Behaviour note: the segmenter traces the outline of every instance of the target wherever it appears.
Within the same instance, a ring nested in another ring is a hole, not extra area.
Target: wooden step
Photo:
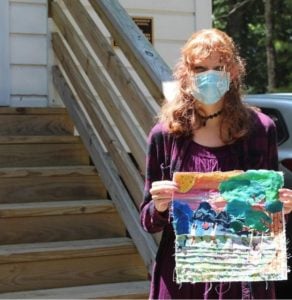
[[[150,285],[149,281],[135,281],[131,282],[127,282],[108,284],[94,285],[90,285],[75,287],[67,288],[51,289],[22,292],[8,293],[0,294],[0,299],[147,299],[149,298],[148,294],[149,294]]]
[[[79,136],[69,135],[63,135],[61,136],[0,136],[0,145],[7,145],[14,144],[12,145],[25,144],[60,144],[58,143],[65,144],[72,144],[81,143],[80,137]]]
[[[74,126],[72,121],[68,115],[65,108],[5,108],[1,107],[0,110],[0,136],[7,135],[53,135],[73,135],[74,131]]]
[[[109,239],[105,239],[59,242],[26,244],[16,245],[8,245],[0,246],[0,293],[16,291],[35,290],[41,289],[70,287],[84,285],[112,283],[146,280],[147,276],[147,272],[140,257],[135,247],[129,238],[113,238]]]
[[[73,165],[90,164],[90,159],[88,153],[81,141],[80,137],[76,136],[9,136],[2,136],[0,139],[0,167],[21,167],[52,166]]]
[[[11,244],[40,242],[63,241],[86,239],[92,239],[125,236],[126,232],[125,228],[111,200],[80,200],[78,201],[66,201],[33,203],[9,204],[0,204],[0,244]]]
[[[0,168],[0,203],[16,203],[53,201],[74,200],[107,199],[107,192],[99,176],[96,171],[95,167],[91,166],[56,166],[54,167],[43,167],[21,168]]]

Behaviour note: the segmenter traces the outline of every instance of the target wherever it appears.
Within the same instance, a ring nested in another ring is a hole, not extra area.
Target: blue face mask
[[[226,72],[222,71],[208,70],[208,71],[196,74],[193,78],[193,83],[195,88],[192,92],[193,96],[197,99],[203,103],[207,105],[211,105],[219,101],[224,94],[229,90],[230,82],[230,74]]]

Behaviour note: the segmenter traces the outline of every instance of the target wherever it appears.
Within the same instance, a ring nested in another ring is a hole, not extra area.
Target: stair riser
[[[124,237],[126,232],[124,226],[117,213],[105,213],[103,214],[92,214],[49,216],[26,217],[10,218],[4,218],[0,219],[0,244],[14,244],[23,243],[44,242],[63,241],[87,239],[105,238],[114,237]]]
[[[115,296],[114,298],[110,296],[111,297],[102,297],[102,299],[137,299],[141,300],[145,299],[145,300],[149,299],[149,293],[136,293],[138,294],[125,295]]]
[[[18,136],[23,135],[39,135],[37,136],[46,135],[72,135],[74,132],[74,127],[72,122],[67,115],[1,115],[0,120],[0,136],[9,135],[14,135]]]
[[[54,260],[4,264],[0,264],[0,292],[21,291],[37,289],[53,288],[105,283],[116,282],[122,282],[140,280],[145,280],[147,275],[144,267],[139,256],[135,254],[125,254],[113,256],[115,255],[96,257],[89,257],[70,259]]]
[[[51,289],[80,287],[88,292],[87,285],[96,285],[103,296],[79,297],[74,292],[65,294],[65,298],[89,299],[94,298],[123,298],[127,299],[146,298],[148,287],[133,289],[132,283],[147,280],[147,270],[135,246],[127,235],[125,227],[108,195],[104,185],[94,167],[80,137],[74,134],[74,125],[64,109],[2,108],[0,114],[0,204],[4,204],[0,207],[0,299],[3,293],[19,292],[18,300],[25,291],[47,290],[51,297]],[[116,290],[108,288],[112,293],[105,292],[104,284],[118,283]],[[28,299],[45,299],[50,297],[32,297]]]
[[[117,283],[121,286],[116,286],[116,283],[111,284],[95,285],[87,285],[79,287],[71,287],[55,289],[46,289],[42,290],[32,291],[5,293],[1,293],[1,298],[4,299],[71,299],[141,299],[149,299],[149,281],[138,281],[139,287],[135,289],[136,282],[122,283]]]
[[[0,167],[26,167],[49,166],[79,165],[88,165],[90,161],[88,154],[85,149],[83,145],[78,143],[74,144],[5,144],[0,146]]]
[[[1,178],[0,183],[0,203],[15,203],[36,202],[53,201],[89,199],[104,199],[108,196],[105,188],[98,176],[72,176],[68,177],[56,176],[58,177],[50,176],[47,177],[11,178]]]

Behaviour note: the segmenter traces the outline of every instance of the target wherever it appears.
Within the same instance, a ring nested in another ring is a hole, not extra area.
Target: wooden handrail
[[[58,2],[53,2],[51,11],[53,19],[63,37],[67,42],[91,82],[103,104],[111,116],[114,116],[114,121],[127,145],[129,148],[142,173],[145,174],[146,137],[138,129],[136,124],[126,108],[122,105],[121,100],[105,76],[103,71],[90,50],[87,45],[84,36],[80,34],[76,24],[72,22],[68,15],[69,13],[64,10]]]
[[[169,67],[155,50],[148,40],[136,25],[136,24],[117,0],[89,0],[89,1],[117,43],[131,63],[138,74],[158,104],[161,104],[163,100],[163,82],[172,81],[172,74]]]
[[[143,93],[136,82],[132,77],[130,73],[118,56],[115,53],[112,47],[101,31],[96,25],[96,24],[80,0],[65,0],[63,1],[86,38],[88,42],[119,90],[124,99],[131,108],[141,127],[147,135],[153,125],[155,117],[157,114],[158,110],[150,104],[148,99]]]
[[[73,120],[81,137],[91,156],[92,160],[102,179],[146,265],[150,272],[155,256],[157,246],[152,236],[144,232],[140,225],[138,209],[143,197],[143,176],[145,172],[146,136],[153,125],[161,102],[163,98],[162,83],[171,80],[171,72],[167,66],[116,0],[89,0],[93,7],[100,17],[111,34],[157,102],[153,104],[143,93],[135,80],[115,52],[111,44],[103,34],[82,0],[59,0],[52,3],[52,17],[57,27],[57,32],[52,33],[52,45],[57,58],[59,67],[53,67],[54,83]],[[126,150],[108,118],[109,113],[134,158],[134,162]],[[109,82],[105,73],[111,77],[112,81],[123,98],[123,101]],[[142,129],[136,129],[135,119]],[[96,57],[100,61],[104,68],[100,67]],[[159,240],[159,236],[154,237]]]
[[[52,71],[54,84],[60,96],[64,102],[70,115],[74,120],[78,131],[95,164],[104,183],[129,232],[133,240],[147,267],[150,273],[157,249],[157,245],[151,235],[147,234],[140,225],[138,213],[134,206],[128,193],[120,179],[118,173],[112,160],[104,151],[96,137],[95,129],[90,121],[89,123],[86,117],[85,118],[86,113],[80,103],[73,94],[59,68],[55,66]]]
[[[84,106],[89,117],[102,141],[106,147],[119,172],[130,192],[137,206],[138,207],[141,202],[143,191],[143,181],[141,175],[130,158],[113,129],[106,116],[103,112],[102,108],[97,100],[96,94],[92,87],[89,83],[84,73],[76,63],[64,41],[58,33],[52,33],[52,43],[54,51],[72,84]]]

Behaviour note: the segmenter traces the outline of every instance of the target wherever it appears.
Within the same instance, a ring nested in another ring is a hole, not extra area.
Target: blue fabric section
[[[192,217],[193,213],[191,208],[189,207],[187,203],[182,202],[178,201],[173,201],[173,224],[177,235],[184,234],[189,234],[190,232],[190,225],[192,221]]]

